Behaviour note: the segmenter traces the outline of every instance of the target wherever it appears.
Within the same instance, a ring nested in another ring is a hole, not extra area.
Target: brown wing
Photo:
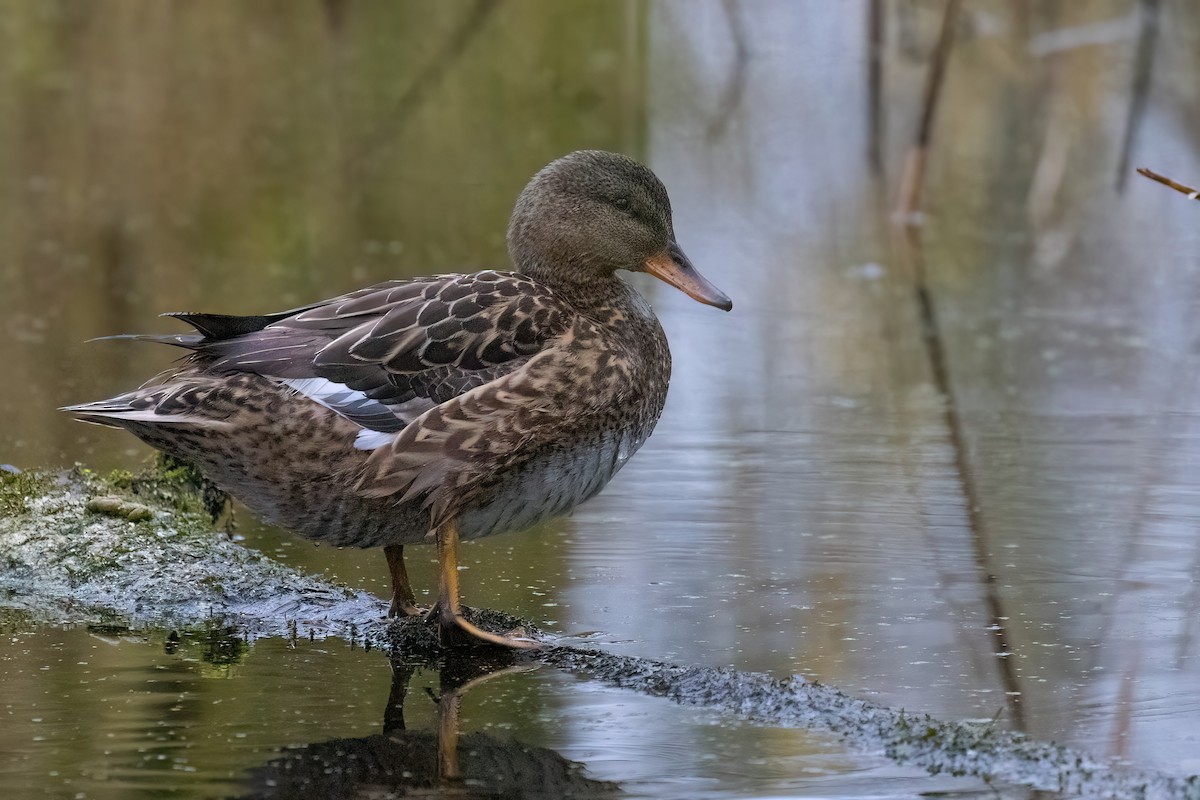
[[[207,335],[215,320],[235,334],[226,338],[206,337],[191,345],[207,370],[217,372],[253,372],[281,380],[368,429],[386,432],[397,432],[420,413],[514,371],[567,328],[571,310],[546,289],[517,273],[486,272],[380,284],[290,314],[252,318],[269,323],[251,332],[225,318],[192,314],[183,317]]]

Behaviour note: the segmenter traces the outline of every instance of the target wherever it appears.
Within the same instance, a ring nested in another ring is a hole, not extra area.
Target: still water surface
[[[1135,3],[1099,0],[1067,4],[968,3],[939,111],[927,191],[925,254],[964,441],[959,461],[929,364],[906,262],[892,237],[888,206],[913,124],[940,3],[889,3],[883,177],[870,172],[865,118],[865,3],[479,3],[376,8],[331,2],[280,18],[237,5],[12,4],[3,26],[4,142],[3,265],[0,463],[134,466],[146,455],[126,436],[68,422],[49,409],[127,389],[167,364],[171,354],[84,339],[113,332],[167,330],[157,311],[196,308],[247,313],[284,308],[388,278],[503,262],[504,218],[523,181],[546,160],[583,146],[639,152],[671,189],[679,240],[700,269],[735,299],[728,316],[647,284],[676,356],[671,392],[659,431],[603,494],[565,520],[465,548],[466,601],[507,610],[613,651],[684,663],[808,675],[878,702],[950,719],[990,719],[1106,757],[1178,774],[1200,773],[1200,493],[1200,418],[1195,323],[1200,284],[1196,206],[1149,181],[1114,189],[1138,29]],[[285,753],[380,734],[397,681],[383,656],[336,642],[262,641],[233,654],[154,631],[132,634],[38,627],[11,618],[0,642],[0,774],[17,796],[146,797],[264,796]],[[923,792],[992,793],[979,782],[924,775],[810,732],[773,729],[596,686],[545,668],[497,677],[463,694],[460,729],[532,769],[573,775],[573,793],[657,797],[914,796]],[[1200,177],[1194,125],[1197,11],[1171,4],[1157,44],[1153,87],[1134,157],[1193,185]],[[241,515],[241,533],[252,547],[385,595],[382,555],[315,547]],[[407,691],[405,729],[424,736],[437,727],[438,675],[418,672]],[[434,586],[433,553],[414,548],[411,567],[417,587]],[[978,497],[972,525],[960,461]]]

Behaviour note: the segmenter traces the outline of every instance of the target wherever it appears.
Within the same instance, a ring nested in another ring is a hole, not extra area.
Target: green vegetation
[[[49,485],[48,475],[30,471],[15,473],[0,470],[0,517],[12,517],[25,513],[28,509],[28,498],[41,494]]]

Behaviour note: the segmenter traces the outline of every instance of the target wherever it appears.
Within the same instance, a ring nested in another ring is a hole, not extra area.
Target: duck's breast
[[[647,439],[650,432],[628,429],[601,432],[590,442],[565,443],[543,450],[516,469],[501,476],[486,494],[486,501],[463,511],[460,534],[466,540],[511,531],[523,530],[545,520],[565,514],[600,491]]]

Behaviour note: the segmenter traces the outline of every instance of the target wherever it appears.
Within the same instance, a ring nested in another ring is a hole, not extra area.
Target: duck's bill
[[[682,291],[696,301],[728,311],[732,309],[732,300],[697,271],[676,243],[672,242],[667,248],[644,262],[645,271]]]

